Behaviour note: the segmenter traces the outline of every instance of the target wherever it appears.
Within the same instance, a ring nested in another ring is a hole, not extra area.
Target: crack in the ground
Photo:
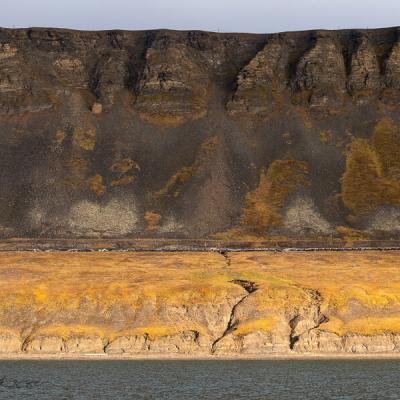
[[[251,294],[255,292],[258,288],[255,282],[248,281],[244,280],[235,280],[230,282],[236,284],[244,288],[247,292],[247,294],[241,298],[238,302],[234,304],[231,310],[230,317],[226,328],[222,335],[215,340],[212,344],[211,349],[211,354],[215,353],[217,344],[226,336],[233,331],[236,327],[239,321],[237,319],[235,322],[235,313],[238,306],[248,298]]]
[[[222,251],[218,251],[219,254],[224,257],[224,258],[226,262],[226,267],[230,267],[231,263],[231,259],[228,251],[224,250],[220,250]]]
[[[321,305],[323,301],[323,297],[321,293],[317,290],[309,289],[305,289],[310,296],[311,306],[316,306],[316,311],[317,319],[314,326],[301,333],[300,334],[296,333],[296,329],[299,322],[304,319],[303,315],[299,314],[293,317],[289,322],[290,329],[289,342],[289,346],[290,350],[293,350],[295,345],[304,334],[308,334],[311,330],[316,329],[323,323],[328,321],[328,317],[321,313]]]

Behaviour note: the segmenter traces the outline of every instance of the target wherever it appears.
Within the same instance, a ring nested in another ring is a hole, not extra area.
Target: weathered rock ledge
[[[91,336],[78,336],[65,339],[59,336],[37,336],[23,343],[18,335],[7,333],[0,334],[0,356],[13,355],[66,355],[87,356],[91,355],[130,356],[168,356],[181,355],[205,357],[210,356],[269,356],[285,356],[318,355],[322,356],[381,355],[400,354],[400,334],[386,334],[371,336],[352,335],[340,336],[320,330],[314,330],[306,335],[292,350],[289,345],[289,341],[277,344],[272,340],[272,335],[257,331],[235,340],[227,346],[213,348],[207,338],[199,338],[199,332],[185,331],[175,335],[151,338],[147,335],[139,336],[123,336],[109,342],[107,338]]]

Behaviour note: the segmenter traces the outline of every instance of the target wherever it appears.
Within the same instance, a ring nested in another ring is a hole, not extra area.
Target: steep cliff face
[[[182,243],[185,238],[191,245],[240,246],[314,246],[398,245],[399,236],[400,196],[398,173],[400,138],[400,38],[398,28],[362,31],[318,31],[259,35],[164,31],[134,32],[86,32],[52,29],[0,29],[0,238],[24,239],[27,247],[36,240],[50,237],[64,241],[85,238],[88,247],[93,239],[131,239],[130,247],[145,239],[154,245]]]
[[[294,354],[346,354],[393,353],[400,352],[400,316],[398,258],[397,252],[321,252],[311,258],[309,253],[230,253],[223,255],[216,253],[90,253],[6,253],[2,252],[0,269],[0,354],[108,354],[112,355],[185,354],[199,356]]]

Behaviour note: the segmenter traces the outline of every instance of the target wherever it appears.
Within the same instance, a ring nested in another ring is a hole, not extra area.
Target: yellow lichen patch
[[[387,333],[400,333],[400,317],[371,317],[356,319],[346,324],[344,328],[346,332],[356,333],[364,335],[373,335]]]
[[[147,227],[146,230],[149,231],[157,231],[159,228],[159,223],[161,219],[161,215],[155,212],[149,211],[147,211],[144,217],[147,223]]]
[[[396,316],[392,317],[375,317],[357,318],[346,323],[335,317],[330,319],[330,320],[322,325],[321,328],[326,331],[332,332],[340,336],[343,336],[347,334],[356,334],[369,336],[390,333],[400,333],[400,317]]]
[[[322,330],[334,333],[340,336],[344,336],[346,333],[345,322],[336,317],[330,317],[328,321],[324,322],[320,327]]]
[[[44,302],[48,301],[48,291],[45,285],[41,285],[43,286],[38,286],[38,287],[34,289],[33,293],[36,301],[40,303],[44,303]]]
[[[114,163],[109,169],[113,172],[122,173],[126,173],[132,170],[132,169],[136,169],[140,171],[140,168],[138,164],[133,160],[129,158],[124,158]]]
[[[382,165],[383,172],[387,177],[392,178],[400,179],[400,129],[391,118],[385,117],[376,125],[372,141],[373,145]]]
[[[141,336],[146,334],[150,336],[150,338],[160,337],[164,336],[168,336],[176,334],[180,331],[179,327],[169,326],[155,325],[157,326],[143,326],[132,329],[130,333],[133,335]]]
[[[333,136],[331,131],[327,130],[322,130],[324,131],[320,131],[319,138],[322,143],[329,143],[332,139]]]
[[[178,116],[167,115],[151,114],[144,112],[139,112],[139,114],[140,118],[144,121],[161,127],[165,127],[174,128],[179,126],[183,124],[185,120],[183,116],[176,115]]]
[[[168,195],[172,193],[174,197],[178,197],[181,191],[180,186],[186,183],[193,175],[196,169],[195,166],[184,166],[179,170],[168,180],[166,184],[162,189],[155,193],[156,198],[162,197]]]
[[[102,113],[103,107],[101,103],[97,102],[93,103],[91,110],[93,114],[94,114],[98,115]]]
[[[183,167],[177,171],[174,175],[170,177],[164,187],[158,191],[153,194],[156,199],[164,196],[171,195],[177,197],[181,194],[182,187],[191,177],[195,175],[196,171],[200,168],[201,164],[208,155],[214,151],[217,146],[219,142],[218,137],[214,136],[209,138],[202,142],[195,161],[192,165]]]
[[[342,198],[344,205],[356,215],[364,216],[374,211],[381,205],[400,205],[400,183],[396,180],[389,177],[385,172],[391,169],[389,165],[384,165],[376,149],[365,139],[355,139],[352,143],[346,161],[346,168],[342,180]],[[379,141],[376,135],[375,136],[374,142]]]
[[[106,188],[103,182],[103,178],[101,175],[97,174],[94,177],[89,180],[89,184],[90,190],[98,196],[101,196],[105,194]]]
[[[238,336],[248,334],[256,331],[271,332],[276,326],[277,321],[275,316],[271,315],[266,318],[250,320],[241,323],[238,327],[233,333]]]
[[[259,186],[254,191],[247,193],[245,205],[241,218],[241,225],[248,230],[262,233],[273,227],[281,226],[282,218],[280,211],[287,197],[300,189],[309,185],[308,172],[308,168],[305,162],[294,160],[276,160],[271,163],[266,173],[263,169],[260,174]]]
[[[85,150],[90,151],[94,150],[96,143],[96,129],[92,128],[86,129],[80,128],[76,128],[74,129],[73,138],[74,144],[78,145],[81,148]]]
[[[77,337],[81,336],[88,337],[104,337],[108,334],[108,330],[103,327],[99,326],[85,325],[78,325],[75,324],[71,325],[61,325],[55,326],[53,325],[41,327],[35,332],[36,337],[37,336],[41,335],[46,336],[55,336],[60,337],[66,340],[72,337]]]
[[[381,200],[381,195],[380,191],[383,189],[381,185],[380,179],[383,173],[382,166],[376,153],[367,140],[363,139],[355,139],[352,143],[346,162],[346,169],[342,179],[342,197],[344,205],[349,209],[359,214],[365,214],[374,210],[379,204]]]
[[[128,175],[126,176],[124,176],[118,179],[113,180],[109,183],[111,187],[128,185],[132,183],[136,179],[132,176]]]
[[[55,141],[57,145],[61,145],[65,139],[66,135],[64,131],[60,130],[58,130],[55,135]]]

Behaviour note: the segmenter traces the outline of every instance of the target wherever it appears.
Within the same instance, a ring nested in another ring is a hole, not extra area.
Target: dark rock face
[[[253,245],[258,243],[304,245],[377,245],[396,244],[400,237],[400,95],[400,32],[397,28],[370,31],[322,31],[258,35],[160,31],[138,32],[85,32],[51,29],[0,29],[0,238],[120,239],[177,242]]]
[[[335,37],[328,33],[323,32],[316,35],[310,48],[301,58],[297,66],[296,71],[295,82],[298,90],[308,95],[307,99],[311,107],[331,106],[340,101],[345,90],[346,80],[346,75],[344,58],[339,44]]]

